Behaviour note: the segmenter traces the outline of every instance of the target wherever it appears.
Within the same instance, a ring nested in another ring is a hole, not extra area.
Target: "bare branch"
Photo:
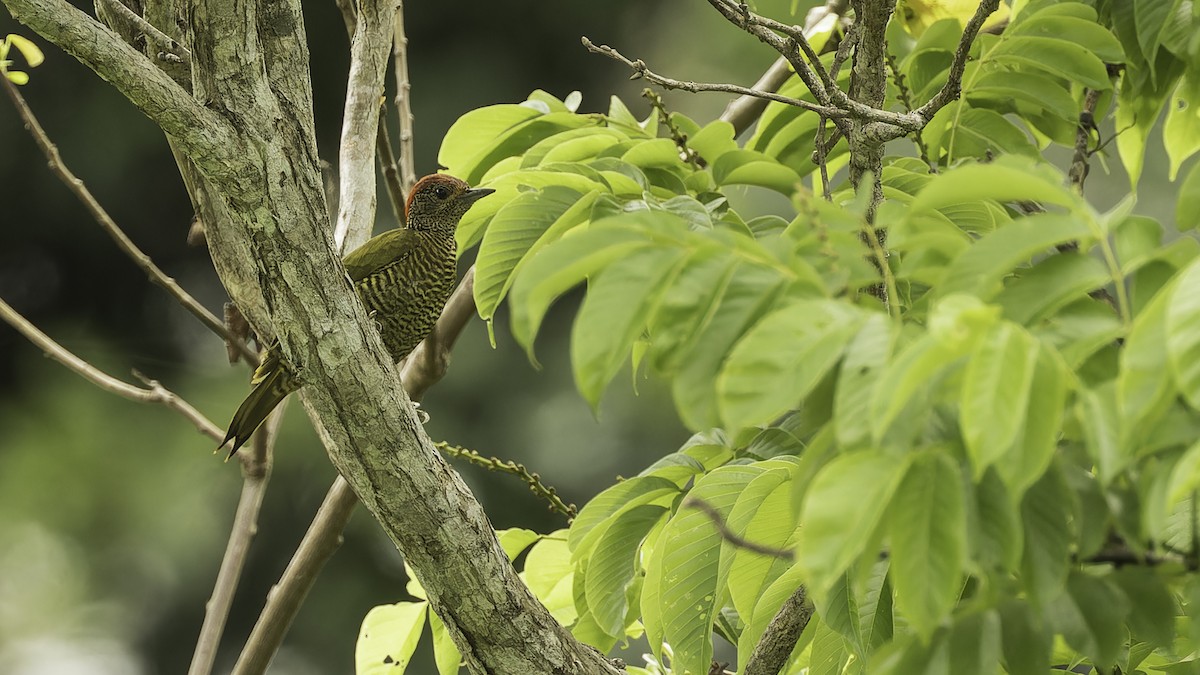
[[[191,66],[191,51],[162,32],[145,19],[134,12],[119,0],[99,0],[109,9],[114,12],[158,45],[163,51],[159,53],[160,58],[172,57],[189,70]]]
[[[721,538],[737,548],[741,548],[752,552],[789,561],[794,559],[794,552],[789,549],[782,549],[764,545],[745,539],[730,530],[724,520],[723,516],[708,502],[700,498],[688,497],[682,504],[683,508],[695,508],[706,514],[716,527]]]
[[[731,84],[717,83],[700,83],[677,80],[659,75],[650,70],[642,60],[632,61],[607,45],[596,45],[586,37],[582,37],[582,42],[589,51],[620,61],[635,71],[631,79],[643,78],[667,89],[676,89],[694,93],[701,92],[720,92],[731,93],[774,101],[816,112],[831,118],[846,117],[847,113],[839,109],[820,106],[809,102],[764,91],[759,91]]]
[[[268,595],[267,601],[235,666],[234,675],[260,675],[274,656],[318,575],[340,544],[342,534],[359,500],[346,481],[339,475],[331,486],[321,507],[280,579]],[[432,333],[406,360],[401,379],[412,400],[419,401],[425,392],[443,376],[448,366],[450,350],[469,321],[475,314],[473,295],[474,267],[471,267],[448,302]]]
[[[341,543],[341,534],[359,502],[352,489],[342,477],[338,476],[333,483],[307,532],[277,584],[268,593],[267,602],[254,627],[232,671],[232,675],[260,675],[264,673],[321,570]]]
[[[380,121],[380,101],[387,64],[397,0],[386,2],[363,2],[357,7],[355,29],[351,44],[351,62],[339,153],[340,191],[339,210],[334,233],[335,246],[344,251],[352,251],[369,239],[374,227],[376,203],[375,138]]]
[[[743,95],[730,102],[719,118],[733,125],[735,139],[747,130],[762,114],[769,100],[759,96]],[[752,91],[775,93],[793,74],[790,64],[783,57],[779,57],[751,88]]]
[[[235,338],[223,323],[160,269],[124,232],[109,215],[83,183],[65,164],[56,146],[50,139],[37,118],[14,84],[6,78],[0,77],[0,84],[9,96],[28,130],[45,156],[51,170],[85,207],[95,220],[137,266],[145,272],[150,281],[167,291],[181,306],[195,316],[207,327],[230,344],[236,345],[240,356],[248,363],[256,365],[258,361],[257,353],[243,342]]]
[[[411,190],[416,181],[414,145],[414,118],[411,108],[411,85],[408,72],[407,41],[404,25],[404,17],[403,0],[398,0],[398,7],[395,15],[393,31],[393,51],[394,73],[397,89],[395,104],[399,117],[400,147],[399,151],[401,183],[404,195]]]
[[[382,172],[390,203],[396,223],[401,226],[405,225],[405,215],[404,210],[406,199],[406,194],[400,178],[397,162],[393,152],[391,139],[387,124],[386,114],[381,114],[378,129],[376,143],[378,162]]]
[[[286,401],[271,413],[262,431],[254,436],[251,453],[243,453],[243,484],[230,535],[214,586],[213,592],[205,608],[205,616],[189,668],[188,675],[208,675],[212,672],[222,635],[253,538],[257,531],[257,523],[271,471],[273,449],[286,405]]]
[[[811,619],[814,609],[807,596],[807,592],[805,586],[800,586],[784,603],[768,625],[747,662],[744,670],[741,675],[777,675],[781,673],[801,635]]]
[[[66,349],[35,327],[2,299],[0,299],[0,319],[9,324],[48,356],[103,390],[136,402],[161,404],[179,413],[195,425],[197,429],[215,441],[220,441],[225,434],[201,413],[188,403],[155,381],[149,381],[146,389],[128,383],[108,375]]]
[[[984,22],[998,8],[999,0],[981,0],[976,11],[967,24],[955,52],[946,83],[941,90],[932,97],[928,102],[913,112],[923,120],[922,127],[931,119],[936,112],[960,96],[962,80],[970,49]]]

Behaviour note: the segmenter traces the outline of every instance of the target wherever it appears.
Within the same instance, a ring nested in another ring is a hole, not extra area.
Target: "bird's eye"
[[[436,197],[440,200],[445,200],[451,195],[447,187],[439,186],[434,189],[434,193]]]

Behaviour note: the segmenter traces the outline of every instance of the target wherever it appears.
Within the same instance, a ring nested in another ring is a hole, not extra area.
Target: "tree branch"
[[[404,194],[411,190],[417,180],[415,169],[414,136],[414,116],[411,109],[411,86],[408,69],[407,45],[408,41],[405,34],[403,0],[397,0],[398,6],[395,16],[393,31],[393,50],[394,72],[397,90],[394,102],[398,113],[400,134],[399,141],[400,179]]]
[[[45,156],[51,170],[85,207],[93,218],[127,256],[146,274],[150,281],[163,289],[185,309],[199,319],[202,323],[236,349],[243,360],[255,367],[258,362],[258,354],[244,342],[233,335],[221,320],[217,318],[166,274],[131,240],[109,215],[83,183],[65,164],[55,144],[51,141],[35,115],[15,85],[6,78],[0,77],[0,84],[11,99],[26,127]]]
[[[970,49],[984,22],[998,8],[999,0],[981,0],[976,11],[967,24],[955,52],[945,85],[924,105],[913,112],[924,120],[922,126],[926,125],[936,112],[960,96],[962,80]]]
[[[279,581],[273,588],[234,669],[234,675],[260,675],[279,648],[302,604],[324,566],[339,546],[342,534],[359,500],[346,481],[339,475],[331,486],[321,507]],[[475,313],[473,294],[474,267],[471,267],[448,302],[433,331],[405,362],[403,384],[413,400],[419,401],[427,390],[443,377],[449,362],[449,353],[462,331]]]
[[[799,639],[812,617],[814,609],[807,596],[807,592],[805,586],[800,586],[785,602],[768,625],[754,649],[741,675],[777,675],[781,673]]]
[[[351,62],[339,152],[340,196],[334,239],[339,250],[353,251],[369,239],[375,224],[376,192],[375,154],[377,130],[380,124],[380,103],[392,40],[393,21],[399,0],[358,3],[354,35],[351,40]],[[364,129],[376,132],[364,134]]]
[[[703,499],[690,497],[684,500],[682,507],[687,508],[695,508],[703,512],[715,525],[721,538],[735,547],[740,548],[756,553],[789,561],[794,559],[794,552],[789,549],[782,549],[764,545],[745,539],[729,529],[722,516],[713,506]]]
[[[243,484],[230,535],[214,586],[213,592],[205,608],[205,615],[187,675],[208,675],[212,672],[221,639],[252,541],[257,531],[257,523],[271,471],[273,450],[287,401],[271,413],[262,431],[254,436],[250,451],[243,462]]]
[[[701,92],[720,92],[731,93],[758,98],[768,101],[774,101],[816,112],[831,118],[847,117],[847,113],[841,110],[825,107],[801,100],[766,91],[760,91],[731,84],[715,83],[700,83],[677,80],[659,75],[650,70],[642,60],[632,61],[616,50],[606,45],[596,45],[584,36],[581,43],[591,52],[603,55],[623,63],[635,71],[631,79],[644,78],[667,89],[676,89],[694,93]]]
[[[0,319],[9,324],[48,356],[101,389],[132,401],[161,404],[177,412],[194,424],[199,431],[215,441],[219,441],[224,437],[224,433],[189,403],[153,380],[149,381],[144,389],[115,378],[101,371],[63,347],[34,326],[1,298],[0,301]]]
[[[403,553],[473,672],[567,672],[580,675],[617,672],[602,656],[574,639],[537,601],[512,568],[482,508],[456,473],[440,458],[416,417],[379,335],[347,281],[332,244],[311,123],[311,91],[295,79],[308,65],[297,1],[261,4],[229,0],[193,1],[187,9],[192,33],[193,93],[205,108],[108,30],[60,0],[2,0],[43,35],[66,48],[107,77],[174,135],[227,207],[229,220],[206,221],[206,238],[229,294],[262,336],[271,330],[305,390],[304,403],[327,433],[331,461]],[[496,617],[520,617],[521,621],[495,621]],[[362,130],[372,140],[377,127]],[[136,73],[128,63],[145,64]]]

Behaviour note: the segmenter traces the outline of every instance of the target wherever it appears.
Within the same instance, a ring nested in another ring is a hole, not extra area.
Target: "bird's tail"
[[[253,388],[234,414],[224,441],[218,446],[218,450],[232,440],[233,444],[227,459],[232,457],[266,418],[296,387],[293,379],[282,364],[276,351],[272,349],[267,351],[252,380]]]

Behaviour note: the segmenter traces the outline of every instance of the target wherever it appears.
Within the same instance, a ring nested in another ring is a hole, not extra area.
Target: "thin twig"
[[[789,561],[794,559],[794,552],[789,549],[782,549],[764,545],[743,538],[729,529],[722,515],[711,505],[705,500],[689,496],[682,504],[683,508],[695,508],[706,514],[716,527],[721,538],[737,548],[741,548],[749,551]]]
[[[670,137],[675,143],[684,159],[695,169],[706,167],[706,162],[693,148],[688,145],[686,134],[682,132],[672,118],[660,96],[650,88],[645,88],[641,95],[648,100],[652,108],[656,113],[661,124],[665,126]]]
[[[196,317],[212,331],[230,343],[238,346],[239,353],[246,362],[256,366],[258,362],[257,354],[249,346],[235,338],[222,322],[160,269],[121,229],[99,203],[81,180],[73,174],[65,164],[56,146],[50,139],[34,113],[16,87],[6,78],[0,77],[0,82],[14,104],[27,129],[46,158],[50,169],[84,206],[95,220],[133,262],[146,273],[149,280],[165,290],[182,306]]]
[[[1073,160],[1069,170],[1069,177],[1072,184],[1079,194],[1083,194],[1085,182],[1090,169],[1089,160],[1092,153],[1091,141],[1094,136],[1098,136],[1098,130],[1095,120],[1095,113],[1100,95],[1100,91],[1093,89],[1086,89],[1083,108],[1080,113],[1077,128]]]
[[[378,128],[376,140],[378,160],[383,176],[394,218],[399,226],[404,226],[406,221],[404,210],[406,198],[405,191],[400,178],[396,160],[393,151],[385,113],[381,113]]]
[[[757,96],[742,95],[730,102],[719,118],[733,125],[735,138],[739,136],[761,116],[769,101]],[[761,92],[777,92],[793,74],[790,64],[781,56],[776,60],[750,89]]]
[[[230,534],[211,596],[205,607],[205,616],[187,675],[211,675],[225,626],[249,551],[251,543],[257,531],[257,524],[271,471],[273,450],[286,404],[286,400],[271,413],[263,429],[253,437],[251,449],[243,463],[243,485]]]
[[[976,11],[967,24],[955,52],[945,85],[924,105],[913,112],[923,120],[922,127],[943,107],[959,97],[961,93],[962,79],[971,47],[983,24],[992,13],[998,8],[999,0],[981,0]]]
[[[835,108],[827,107],[766,91],[758,91],[737,85],[721,83],[700,83],[683,81],[665,77],[653,72],[640,60],[634,61],[629,59],[616,50],[606,45],[597,45],[584,36],[581,41],[589,51],[620,61],[635,71],[631,79],[643,78],[667,89],[675,89],[694,93],[701,92],[719,92],[739,94],[787,104],[822,114],[832,119],[848,117],[849,113]]]
[[[398,5],[393,24],[393,52],[394,74],[397,90],[394,101],[398,113],[400,134],[399,141],[400,178],[403,194],[407,194],[416,182],[414,139],[414,116],[411,109],[411,84],[408,71],[407,47],[408,41],[405,34],[403,0],[398,0]]]
[[[272,589],[234,668],[233,675],[260,675],[272,659],[320,572],[338,547],[342,534],[358,502],[357,497],[344,479],[339,475],[331,486],[321,507],[280,579]],[[416,402],[445,374],[449,361],[449,352],[476,311],[473,296],[474,266],[468,271],[445,307],[432,333],[407,359],[402,374],[402,382],[411,399]]]
[[[0,298],[0,319],[14,328],[48,356],[103,390],[136,402],[161,404],[177,412],[193,423],[200,432],[216,441],[222,440],[224,433],[218,427],[190,404],[155,381],[148,381],[147,388],[138,387],[113,377],[96,368],[60,345],[38,329],[4,301]]]
[[[190,70],[191,66],[191,54],[190,50],[165,34],[142,17],[137,14],[119,0],[100,0],[109,8],[117,12],[121,17],[129,22],[150,39],[157,43],[164,51],[159,54],[160,58],[165,58],[168,54],[176,59],[184,66]]]
[[[814,608],[808,598],[806,588],[801,585],[784,603],[768,625],[754,649],[741,675],[777,675],[782,672],[787,661],[813,614]]]
[[[515,476],[527,484],[533,493],[547,502],[550,509],[563,515],[569,520],[573,520],[578,514],[577,506],[564,502],[553,487],[545,485],[538,474],[530,472],[524,465],[508,460],[502,460],[496,457],[486,457],[476,451],[446,442],[436,442],[435,447],[447,454],[492,471],[497,471]]]
[[[911,92],[907,85],[906,76],[899,67],[895,55],[888,51],[886,55],[886,61],[893,80],[897,88],[899,98],[906,110],[912,111],[913,107]],[[930,159],[927,145],[923,138],[921,129],[911,133],[913,141],[917,148],[920,159],[927,165],[930,173],[937,173],[937,167]]]
[[[265,672],[291,624],[325,564],[341,544],[341,535],[354,511],[358,501],[349,485],[342,477],[337,476],[301,543],[278,582],[268,593],[266,605],[259,617],[232,671],[232,675],[260,675]]]

